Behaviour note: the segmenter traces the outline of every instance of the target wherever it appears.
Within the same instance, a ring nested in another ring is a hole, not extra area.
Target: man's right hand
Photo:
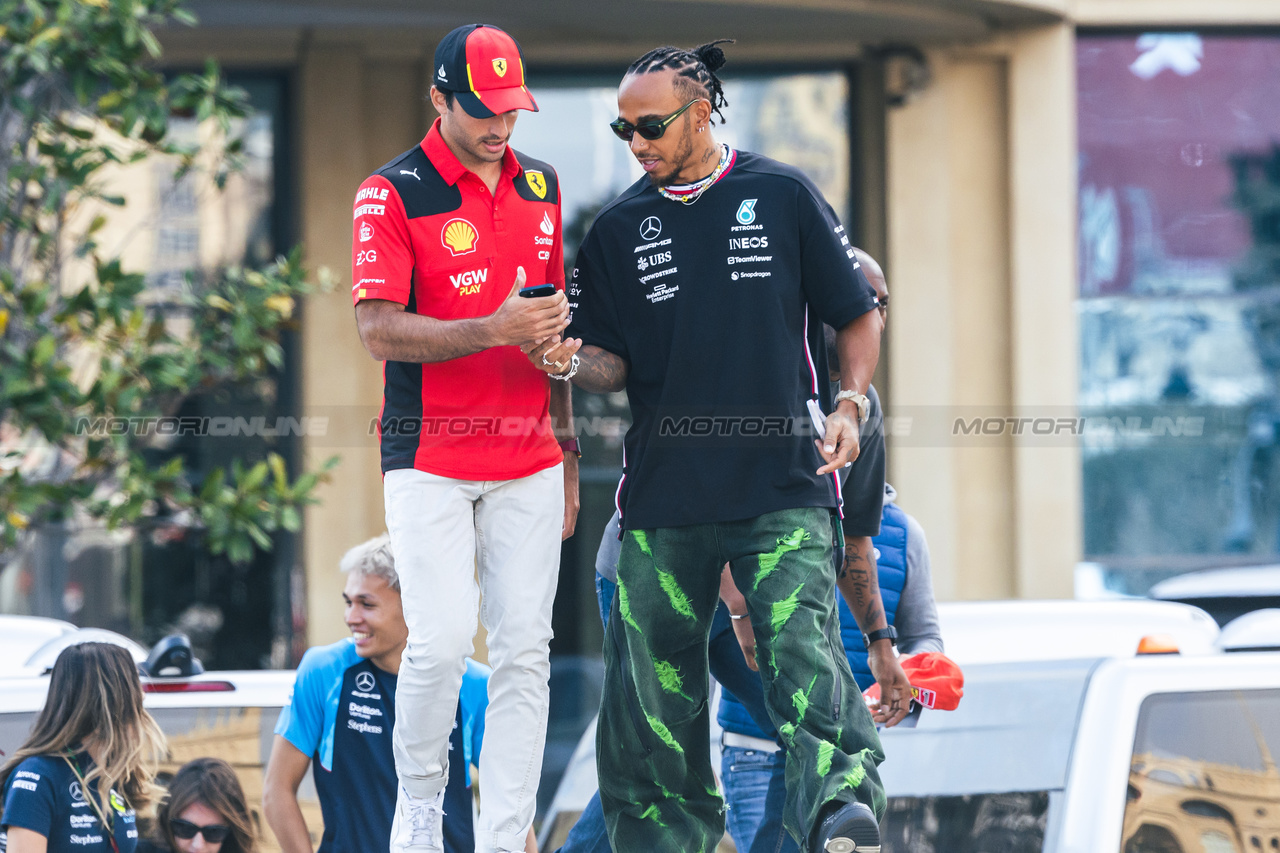
[[[562,291],[551,296],[530,298],[519,297],[519,290],[525,285],[526,275],[523,267],[519,267],[513,287],[507,297],[497,310],[486,319],[492,347],[511,345],[524,347],[535,346],[545,340],[557,335],[567,327],[569,320],[569,302]]]

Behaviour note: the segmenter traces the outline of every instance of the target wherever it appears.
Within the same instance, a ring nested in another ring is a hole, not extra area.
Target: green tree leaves
[[[100,519],[112,527],[138,524],[157,514],[185,517],[203,529],[208,550],[247,563],[256,548],[270,549],[274,532],[299,530],[304,508],[336,460],[291,479],[283,458],[276,452],[197,475],[145,425],[174,415],[185,397],[205,389],[257,382],[284,363],[282,335],[294,322],[298,301],[311,290],[297,250],[265,267],[195,271],[163,302],[148,291],[146,278],[106,250],[102,236],[126,201],[110,178],[123,166],[158,157],[175,164],[176,178],[197,172],[219,189],[242,164],[242,143],[231,130],[250,110],[245,92],[227,85],[212,61],[199,73],[168,78],[153,66],[160,53],[155,27],[195,20],[174,0],[0,0],[0,552],[43,523],[77,516]],[[175,115],[202,121],[204,146],[176,141],[168,132]]]

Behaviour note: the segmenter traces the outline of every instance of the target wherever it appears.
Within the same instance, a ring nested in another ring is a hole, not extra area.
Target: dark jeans
[[[739,851],[754,853],[797,853],[799,847],[783,827],[781,817],[785,804],[785,751],[771,752],[748,748],[725,746],[722,753],[721,777],[729,810],[727,814],[728,829]]]
[[[882,815],[886,803],[875,765],[884,759],[878,736],[849,668],[838,635],[831,560],[834,531],[828,510],[808,508],[773,512],[749,520],[626,532],[622,545],[617,588],[605,640],[605,680],[597,736],[600,795],[613,848],[624,853],[674,853],[713,849],[724,832],[724,806],[711,771],[708,738],[708,644],[717,613],[720,567],[727,561],[746,600],[756,638],[767,712],[787,749],[785,826],[794,839],[804,839],[827,802],[861,800]]]

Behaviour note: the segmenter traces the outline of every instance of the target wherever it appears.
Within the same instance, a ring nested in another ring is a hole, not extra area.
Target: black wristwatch
[[[864,644],[868,651],[874,642],[884,639],[888,639],[892,645],[896,647],[898,635],[894,626],[890,626],[867,633],[863,633]]]

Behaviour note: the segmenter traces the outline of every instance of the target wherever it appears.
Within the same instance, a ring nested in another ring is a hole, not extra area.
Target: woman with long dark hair
[[[164,752],[164,737],[155,721],[143,707],[143,695],[136,665],[126,649],[108,643],[82,643],[65,648],[55,661],[45,704],[25,742],[0,769],[0,785],[4,792],[4,809],[0,824],[7,832],[7,853],[134,853],[138,844],[137,812],[153,801],[158,790],[153,783],[156,759]]]
[[[157,814],[156,842],[144,841],[137,853],[257,853],[252,823],[242,787],[233,768],[221,759],[205,757],[193,760],[182,766],[170,782],[168,793]]]

